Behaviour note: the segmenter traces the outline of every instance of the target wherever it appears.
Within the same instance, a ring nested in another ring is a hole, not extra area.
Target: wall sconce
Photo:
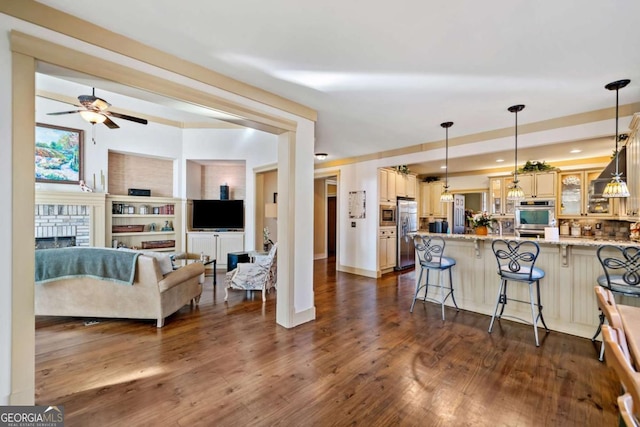
[[[277,218],[277,203],[266,203],[265,206],[265,217],[268,218]]]

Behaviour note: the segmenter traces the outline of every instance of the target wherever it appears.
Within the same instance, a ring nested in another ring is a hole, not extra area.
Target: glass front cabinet
[[[490,197],[489,213],[494,216],[514,216],[514,202],[505,200],[509,187],[513,185],[513,177],[509,176],[507,177],[496,177],[490,178],[490,190],[489,199]]]
[[[585,170],[559,173],[559,191],[560,205],[558,208],[558,217],[570,218],[590,216],[591,217],[617,217],[617,200],[602,197],[602,191],[607,183],[597,179],[603,170]]]

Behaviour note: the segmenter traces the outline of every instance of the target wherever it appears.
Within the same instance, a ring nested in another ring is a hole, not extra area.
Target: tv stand
[[[226,270],[227,266],[227,256],[229,252],[240,252],[244,251],[244,231],[216,231],[210,230],[202,231],[192,230],[187,232],[187,251],[189,254],[198,255],[202,254],[207,255],[212,259],[217,259],[216,268]]]

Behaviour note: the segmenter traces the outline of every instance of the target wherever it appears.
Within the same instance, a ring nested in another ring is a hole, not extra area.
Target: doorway
[[[336,220],[337,210],[337,196],[329,196],[327,199],[327,251],[328,257],[336,256],[336,248],[337,226]]]

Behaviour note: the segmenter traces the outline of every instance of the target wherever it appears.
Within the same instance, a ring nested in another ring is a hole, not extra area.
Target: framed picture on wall
[[[35,174],[36,182],[58,183],[65,184],[78,184],[83,178],[83,152],[84,134],[83,130],[68,128],[46,124],[37,123],[35,130]]]

